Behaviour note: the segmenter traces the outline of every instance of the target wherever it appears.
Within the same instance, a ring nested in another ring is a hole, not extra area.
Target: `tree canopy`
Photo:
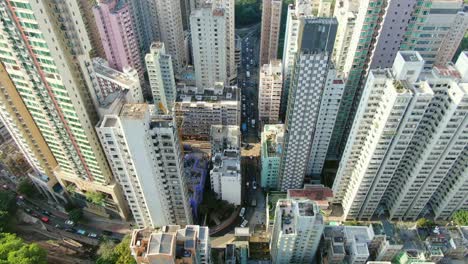
[[[260,23],[261,19],[261,0],[237,0],[235,4],[235,20],[236,28],[255,24]]]
[[[419,228],[431,228],[435,226],[435,225],[434,221],[433,221],[425,218],[421,218],[417,220],[416,225]]]
[[[35,195],[36,194],[36,190],[32,183],[28,180],[27,179],[23,179],[19,184],[17,188],[17,191],[23,195],[24,195],[27,197],[31,197]]]
[[[96,261],[97,264],[136,264],[136,262],[131,254],[130,247],[129,248],[131,238],[130,235],[126,235],[120,243],[116,245],[113,241],[108,240],[104,240],[100,245],[97,253],[99,257]]]
[[[12,230],[15,218],[15,214],[17,207],[15,197],[16,199],[16,195],[12,191],[2,190],[0,192],[0,232],[10,231]]]
[[[457,225],[464,226],[468,226],[468,211],[466,210],[460,210],[453,214],[452,219]]]
[[[11,263],[22,264],[47,264],[47,251],[35,244],[26,244],[22,239],[18,237],[14,234],[6,233],[0,233],[0,263],[3,264]]]

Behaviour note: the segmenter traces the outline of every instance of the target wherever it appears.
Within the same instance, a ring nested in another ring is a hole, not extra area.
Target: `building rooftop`
[[[120,112],[119,116],[123,118],[138,119],[142,119],[145,115],[148,112],[149,108],[148,104],[144,103],[140,103],[136,104],[124,104]]]
[[[118,83],[123,86],[129,86],[134,84],[138,80],[136,72],[133,68],[129,67],[124,68],[124,72],[118,71],[108,66],[108,62],[104,59],[100,58],[93,58],[92,62],[94,71],[97,77],[102,77],[107,78],[113,81]]]
[[[168,255],[172,254],[173,248],[172,248],[176,238],[175,235],[171,234],[160,233],[156,234],[152,234],[150,238],[150,241],[148,249],[147,254],[163,254]]]
[[[265,125],[263,132],[261,136],[262,146],[262,155],[264,158],[277,157],[281,157],[283,149],[282,149],[284,137],[284,124],[277,124],[275,125]]]
[[[321,207],[328,207],[330,201],[333,197],[333,191],[329,188],[322,185],[318,185],[306,184],[303,189],[289,189],[287,192],[287,197],[291,199],[306,199],[314,201]]]
[[[232,151],[225,151],[224,154],[218,153],[217,152],[213,158],[213,166],[212,173],[222,173],[223,177],[239,177],[241,172],[240,171],[240,155],[236,150],[235,153]]]
[[[401,54],[401,55],[406,62],[416,62],[423,61],[422,57],[420,55],[417,51],[400,51],[397,53]]]
[[[194,86],[188,86],[182,83],[178,83],[176,88],[177,90],[177,102],[182,102],[186,103],[191,102],[209,102],[232,101],[240,101],[240,89],[236,86],[227,86],[225,87],[223,83],[216,83],[215,87],[207,88],[198,88]]]
[[[117,122],[117,119],[116,118],[107,116],[107,118],[106,116],[103,123],[103,127],[114,127]]]

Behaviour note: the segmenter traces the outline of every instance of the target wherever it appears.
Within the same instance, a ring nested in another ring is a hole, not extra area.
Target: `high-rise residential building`
[[[139,44],[138,48],[142,61],[144,60],[144,57],[149,51],[151,44],[156,41],[160,41],[160,37],[159,24],[157,10],[156,5],[156,1],[150,0],[128,0],[124,1],[130,6],[130,8],[132,19],[135,29],[135,33]],[[88,0],[81,0],[86,1]]]
[[[235,126],[240,126],[241,116],[240,90],[237,86],[226,87],[221,83],[217,83],[213,88],[202,88],[186,86],[182,84],[177,87],[177,101],[175,105],[175,112],[178,117],[182,117],[183,121],[181,126],[182,134],[185,139],[189,138],[194,139],[209,141],[211,128],[212,125]]]
[[[176,97],[176,86],[171,55],[167,54],[166,55],[165,44],[161,42],[156,42],[151,45],[150,51],[145,58],[149,81],[154,104],[158,107],[160,111],[165,112],[172,111]]]
[[[279,181],[279,174],[281,158],[283,151],[284,129],[284,125],[280,124],[275,125],[265,125],[262,132],[261,137],[261,187],[265,189],[275,190],[278,189]]]
[[[94,5],[93,1],[85,0],[78,0],[80,7],[82,11],[82,18],[84,22],[89,38],[92,48],[90,56],[92,57],[97,57],[104,58],[106,55],[103,47],[93,11],[93,5]]]
[[[429,71],[423,71],[424,61],[417,52],[404,51],[398,53],[392,69],[372,70],[369,75],[357,113],[334,184],[335,201],[342,204],[345,217],[349,219],[368,219],[381,211],[380,207],[387,209],[391,218],[403,219],[416,219],[424,210],[433,196],[450,196],[450,192],[436,193],[438,186],[442,186],[447,178],[457,179],[457,164],[463,157],[463,150],[467,143],[461,135],[466,134],[468,121],[465,117],[467,110],[468,96],[465,83],[459,83],[461,73],[452,67],[436,67]]]
[[[152,105],[142,104],[125,104],[113,113],[106,115],[96,127],[100,140],[115,176],[123,189],[134,218],[139,227],[160,227],[170,224],[186,225],[192,223],[192,217],[188,202],[188,191],[183,168],[182,154],[175,119],[170,115],[156,115]]]
[[[273,60],[268,64],[264,64],[260,71],[258,103],[259,113],[259,121],[265,124],[274,124],[279,122],[279,117],[281,98],[283,80],[282,75],[282,70],[281,61],[277,60]]]
[[[337,19],[338,23],[337,33],[332,56],[336,68],[339,72],[343,72],[348,56],[349,48],[354,31],[359,5],[359,1],[353,0],[355,1],[338,1],[334,11],[334,15]]]
[[[137,264],[151,264],[162,263],[173,264],[180,263],[203,264],[208,264],[212,262],[210,260],[211,254],[209,232],[209,228],[204,226],[192,225],[188,225],[183,228],[176,225],[170,225],[155,230],[149,229],[139,229],[133,231],[130,246],[131,254],[135,259]]]
[[[194,11],[195,7],[195,1],[193,0],[180,0],[181,13],[182,19],[183,29],[185,30],[189,30],[190,28],[190,15],[193,9]]]
[[[262,9],[261,35],[260,48],[260,55],[259,64],[262,65],[269,64],[271,60],[276,60],[277,58],[280,27],[282,6],[282,0],[263,0]]]
[[[129,5],[122,0],[103,0],[96,5],[93,9],[94,15],[106,56],[106,58],[112,68],[122,71],[124,67],[129,66],[135,69],[139,74],[141,83],[144,83],[144,69],[141,58],[137,36],[135,30]]]
[[[167,53],[171,56],[175,72],[179,74],[183,71],[186,65],[186,57],[184,45],[184,33],[182,21],[182,14],[180,1],[176,0],[157,0],[156,2],[157,17],[159,21],[160,41],[164,43]]]
[[[468,14],[465,14],[462,10],[463,1],[459,0],[444,1],[438,0],[433,1],[421,1],[415,8],[413,12],[412,19],[405,34],[405,39],[401,46],[401,50],[413,50],[418,51],[424,60],[427,68],[431,68],[434,64],[445,66],[453,57],[463,37],[464,33],[460,35],[460,31],[465,32],[468,28]],[[439,53],[444,54],[444,59],[440,56],[438,61],[437,58]],[[447,41],[451,41],[449,48]]]
[[[114,215],[127,216],[128,212],[127,206],[120,188],[115,182],[94,129],[94,124],[99,122],[93,101],[94,91],[87,66],[92,64],[89,55],[91,47],[77,2],[55,2],[51,4],[33,1],[8,1],[3,3],[0,7],[2,22],[0,26],[0,33],[3,37],[0,41],[2,48],[0,58],[18,93],[27,108],[19,115],[26,121],[26,111],[30,114],[45,142],[59,166],[47,168],[53,170],[53,174],[47,175],[51,180],[55,176],[77,202],[86,207],[88,211],[105,216]],[[88,200],[91,194],[96,199]],[[22,134],[17,137],[23,137],[27,134]],[[53,165],[51,159],[49,166]]]
[[[337,8],[341,8],[340,12],[350,12],[355,15],[354,24],[352,30],[349,23],[340,23],[338,31],[341,32],[352,31],[351,38],[343,37],[337,47],[343,47],[340,49],[346,49],[346,58],[341,61],[345,63],[343,67],[339,61],[338,68],[341,69],[347,78],[345,89],[333,133],[328,155],[328,159],[334,160],[339,159],[345,145],[349,131],[351,127],[361,94],[362,89],[369,69],[390,67],[403,40],[406,28],[411,18],[413,8],[416,4],[416,0],[395,1],[387,3],[381,2],[377,2],[365,0],[360,2],[344,3],[338,2]],[[341,55],[335,58],[344,58]],[[356,4],[359,6],[356,11]],[[344,15],[346,20],[347,15]]]
[[[312,180],[317,183],[321,183],[320,179],[326,158],[332,134],[342,98],[345,85],[345,81],[331,65],[329,71],[326,77],[326,82],[323,91],[321,100],[319,113],[315,127],[315,131],[309,157],[309,162],[307,174],[313,176]]]
[[[131,98],[133,103],[143,103],[143,96],[138,74],[133,68],[128,67],[124,67],[123,72],[110,68],[106,60],[99,58],[92,59],[93,65],[92,79],[94,83],[95,91],[98,101],[102,101],[110,95],[116,92],[126,90],[130,93],[129,97]]]
[[[24,157],[30,165],[34,172],[30,177],[38,188],[45,196],[58,203],[66,203],[63,188],[57,180],[54,174],[54,170],[58,165],[57,161],[52,153],[28,109],[23,101],[19,92],[5,70],[4,66],[0,62],[0,118],[3,124],[15,142],[19,150],[23,153]]]
[[[335,3],[334,1],[330,0],[320,0],[317,12],[317,16],[320,17],[330,17],[333,15],[334,11],[332,8],[334,7]]]
[[[219,198],[235,205],[241,205],[241,193],[242,185],[240,151],[240,137],[241,135],[239,126],[231,126],[213,125],[211,128],[211,151],[213,168],[210,172],[211,186],[212,190],[216,193]]]
[[[279,199],[276,205],[274,220],[270,245],[270,251],[273,264],[301,263],[310,263],[314,262],[317,251],[324,228],[324,220],[317,205],[314,201],[306,200]]]
[[[465,4],[463,7],[463,11],[459,11],[455,17],[449,31],[443,41],[436,55],[435,65],[443,66],[450,62],[454,57],[465,35],[466,31],[468,27],[468,8]]]
[[[290,84],[292,76],[296,53],[298,52],[299,48],[299,28],[301,23],[300,21],[301,17],[310,16],[312,15],[311,0],[304,1],[298,1],[294,4],[289,4],[287,12],[287,19],[286,23],[284,44],[283,51],[282,65],[283,69],[282,73],[283,75],[283,89],[281,103],[281,116],[284,118],[286,114],[288,101],[289,91]]]
[[[337,24],[336,19],[332,18],[301,17],[299,20],[298,43],[298,49],[294,66],[294,73],[291,79],[291,85],[288,100],[288,105],[285,126],[284,152],[282,158],[280,173],[280,189],[284,191],[288,189],[302,187],[304,177],[308,173],[309,157],[314,136],[323,94],[327,81],[327,77],[330,73],[330,57],[335,37]],[[316,73],[313,75],[309,74],[312,72]]]
[[[226,25],[227,21],[225,12],[227,11],[222,8],[218,8],[214,5],[206,3],[203,7],[192,12],[190,19],[191,23],[192,43],[194,62],[196,87],[212,87],[218,82],[229,83],[227,68],[227,55],[226,42],[227,38]]]

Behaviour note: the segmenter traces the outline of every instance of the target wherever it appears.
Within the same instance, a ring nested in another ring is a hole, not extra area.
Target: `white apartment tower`
[[[309,17],[311,18],[300,18],[300,29],[297,34],[299,37],[299,49],[294,66],[294,72],[292,77],[286,117],[285,128],[284,152],[282,159],[280,173],[280,189],[284,191],[293,188],[301,188],[305,175],[309,173],[309,157],[318,118],[323,93],[330,67],[330,57],[336,32],[336,19],[328,18],[321,18]],[[316,73],[311,76],[311,72]]]
[[[455,166],[462,156],[463,150],[467,143],[462,140],[467,128],[466,112],[467,94],[463,84],[457,81],[458,72],[452,68],[435,68],[430,71],[423,71],[424,61],[417,52],[399,52],[392,69],[372,70],[369,75],[357,113],[333,187],[336,201],[342,204],[346,219],[369,219],[375,214],[378,207],[383,205],[389,212],[391,218],[417,219],[433,196],[451,196],[446,193],[436,193],[437,187],[442,186],[446,177],[450,178],[451,168],[459,173]]]
[[[307,263],[313,263],[325,225],[323,217],[318,206],[314,201],[308,200],[302,200],[280,199],[277,203],[275,213],[270,246],[271,257],[274,264],[287,264],[292,263],[296,264]]]
[[[262,9],[261,35],[260,50],[260,65],[269,64],[271,60],[276,60],[277,57],[280,28],[282,5],[282,0],[263,0]]]
[[[258,102],[259,110],[259,120],[264,124],[275,124],[279,122],[279,117],[281,98],[282,86],[283,82],[281,61],[277,60],[271,60],[269,64],[266,64],[261,68],[260,73]]]
[[[337,33],[334,46],[333,55],[333,61],[335,64],[336,69],[340,72],[345,72],[344,68],[347,61],[349,49],[356,21],[359,4],[356,0],[352,1],[338,1],[334,11],[334,15],[337,19],[338,23]]]
[[[242,185],[240,151],[240,137],[241,135],[239,126],[231,126],[213,125],[211,128],[211,152],[213,164],[213,168],[210,172],[211,186],[212,190],[216,193],[219,198],[235,205],[241,205],[241,193]]]
[[[227,68],[227,34],[226,29],[227,17],[226,10],[222,8],[218,8],[214,5],[210,4],[206,4],[201,8],[193,11],[190,18],[192,43],[194,61],[196,84],[197,87],[212,87],[218,82],[229,83]]]
[[[41,1],[7,0],[0,3],[0,15],[3,21],[0,25],[1,47],[0,58],[20,97],[26,106],[26,110],[33,119],[58,164],[49,178],[56,176],[62,186],[68,190],[73,198],[91,212],[107,217],[112,214],[126,218],[128,210],[119,186],[115,182],[94,129],[94,125],[99,121],[92,98],[96,98],[90,76],[92,63],[89,57],[91,46],[81,14],[82,10],[76,1],[59,1],[51,3]],[[98,193],[101,199],[90,202],[85,197],[90,192]]]
[[[156,0],[155,3],[159,28],[159,38],[161,42],[165,44],[167,52],[171,57],[175,72],[179,75],[184,70],[186,63],[186,57],[184,45],[184,34],[182,18],[181,3],[177,0]]]
[[[126,104],[113,114],[106,115],[96,127],[103,147],[114,174],[123,189],[135,220],[139,227],[160,227],[170,224],[186,225],[192,223],[192,217],[188,202],[188,192],[183,171],[182,153],[174,118],[169,115],[155,115],[153,105],[141,104]]]
[[[163,113],[172,112],[176,98],[176,86],[172,64],[171,55],[167,54],[166,55],[165,44],[161,42],[153,42],[150,48],[150,53],[147,54],[145,58],[148,76],[153,98],[153,103],[157,106],[159,111]]]
[[[307,174],[312,176],[312,180],[316,181],[320,184],[320,178],[326,158],[331,138],[344,90],[346,80],[341,77],[336,70],[331,65],[326,77],[326,81],[322,95],[319,113],[315,127],[315,131],[310,152],[308,170]]]

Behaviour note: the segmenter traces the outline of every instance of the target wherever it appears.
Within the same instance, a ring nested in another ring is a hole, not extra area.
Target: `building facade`
[[[219,198],[235,205],[241,205],[241,193],[242,185],[240,153],[240,135],[241,135],[239,126],[231,126],[213,125],[211,128],[210,139],[211,137],[211,151],[213,168],[210,172],[211,186],[212,190],[216,193]]]
[[[275,213],[270,249],[273,264],[302,263],[311,263],[314,261],[323,231],[325,226],[323,218],[317,205],[313,201],[307,200],[298,201],[287,199],[281,199],[277,201]]]
[[[153,42],[150,48],[150,53],[147,54],[145,58],[151,91],[153,98],[153,103],[158,107],[158,111],[165,113],[173,111],[174,105],[176,98],[176,86],[172,61],[171,59],[171,55],[167,54],[165,48],[165,44],[161,42]]]
[[[54,169],[54,174],[75,200],[89,211],[106,217],[113,215],[127,217],[128,209],[120,188],[115,182],[93,127],[98,118],[91,98],[95,97],[88,67],[91,63],[89,56],[91,47],[77,2],[57,2],[48,6],[44,2],[29,1],[5,1],[0,7],[3,22],[0,27],[2,51],[0,58],[18,93],[58,164]],[[87,193],[98,193],[102,200],[90,202],[86,199]]]
[[[211,254],[209,232],[209,228],[204,226],[192,225],[188,225],[183,228],[177,225],[169,225],[156,230],[149,229],[151,228],[134,230],[132,236],[130,247],[131,253],[135,259],[137,264],[156,263],[169,263],[173,264],[180,263],[203,264],[208,264],[212,262],[210,260]]]
[[[259,62],[260,65],[269,64],[271,60],[276,60],[278,51],[278,45],[280,29],[281,16],[282,6],[282,0],[263,0],[262,9],[261,35],[260,46],[260,57]]]
[[[94,15],[106,56],[106,58],[112,68],[123,71],[124,67],[129,66],[135,69],[138,73],[140,77],[141,83],[144,83],[144,69],[141,58],[137,36],[135,30],[129,5],[122,0],[106,0],[98,3],[93,9]]]
[[[279,185],[279,172],[280,168],[281,156],[283,151],[284,129],[284,125],[280,124],[276,125],[265,125],[262,132],[261,137],[261,187],[265,189],[277,190]]]
[[[172,116],[155,115],[151,105],[143,104],[125,104],[113,114],[106,115],[96,127],[102,145],[115,176],[122,187],[138,227],[161,227],[168,224],[177,224],[184,225],[192,223],[192,216],[188,200],[187,186],[183,168],[182,154],[176,126]]]
[[[182,73],[186,65],[186,57],[184,45],[184,33],[182,17],[181,2],[176,0],[159,0],[155,2],[157,14],[157,18],[159,21],[159,25],[160,41],[165,45],[167,52],[171,57],[175,73]]]
[[[209,141],[211,128],[212,125],[239,126],[241,118],[240,94],[240,90],[237,86],[225,87],[222,83],[218,83],[212,88],[202,89],[195,87],[181,85],[177,88],[178,92],[178,97],[175,109],[176,115],[183,118],[182,127],[181,125],[183,138],[191,138]]]
[[[280,60],[273,60],[268,64],[263,65],[260,71],[259,90],[258,100],[259,116],[259,121],[263,124],[274,124],[279,122],[280,107],[282,90],[283,79],[282,74],[282,68]]]
[[[368,78],[356,119],[353,126],[333,188],[336,200],[342,204],[346,219],[369,219],[375,214],[380,214],[382,209],[388,209],[391,218],[400,219],[415,219],[423,213],[432,197],[451,195],[448,193],[436,193],[437,187],[442,185],[446,178],[451,178],[451,167],[456,171],[457,160],[462,159],[464,144],[459,135],[466,132],[466,118],[464,118],[466,92],[464,83],[459,83],[460,73],[454,68],[436,68],[423,72],[424,62],[418,52],[399,52],[392,69],[372,70]]]
[[[302,187],[304,177],[308,173],[309,157],[318,119],[322,96],[326,82],[330,67],[330,57],[336,32],[336,19],[328,18],[321,18],[309,17],[311,18],[300,18],[300,30],[298,33],[300,40],[298,44],[299,50],[294,65],[294,71],[291,82],[285,126],[284,152],[282,157],[280,173],[280,188],[283,192],[288,189]],[[310,72],[317,73],[311,76]]]
[[[196,86],[200,88],[207,87],[212,87],[218,82],[229,83],[227,68],[227,34],[226,30],[227,16],[225,9],[219,8],[212,4],[206,4],[203,7],[192,12],[190,19],[191,23],[192,46],[195,71]]]

